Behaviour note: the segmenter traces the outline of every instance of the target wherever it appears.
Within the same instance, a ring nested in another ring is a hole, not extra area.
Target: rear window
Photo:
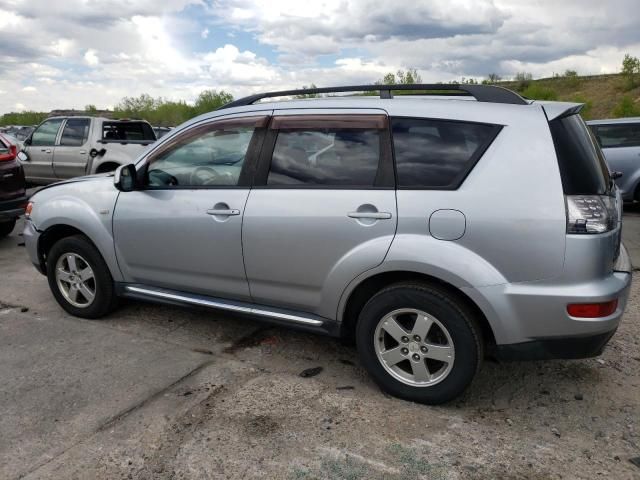
[[[636,147],[640,146],[640,123],[635,124],[597,125],[592,125],[591,128],[595,135],[598,142],[602,148]]]
[[[155,134],[151,126],[145,122],[103,122],[103,132],[102,139],[108,141],[150,141],[152,142],[156,140]]]
[[[558,160],[564,192],[567,195],[583,195],[604,194],[608,193],[610,184],[609,172],[601,150],[591,132],[577,113],[565,117],[561,117],[550,122],[550,127]]]
[[[455,189],[459,186],[500,130],[500,126],[484,124],[442,120],[403,118],[392,118],[392,129],[398,185],[401,188],[416,188]]]

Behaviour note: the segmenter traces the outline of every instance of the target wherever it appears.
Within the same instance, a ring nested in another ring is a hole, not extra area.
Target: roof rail
[[[422,95],[422,91],[429,91],[427,94],[446,95],[448,91],[453,95],[466,95],[475,97],[476,101],[494,103],[528,105],[527,101],[519,95],[511,90],[499,86],[491,85],[445,84],[401,84],[399,85],[362,85],[299,89],[268,92],[251,95],[231,102],[218,109],[222,109],[250,105],[262,99],[284,96],[301,95],[311,95],[315,94],[372,91],[378,91],[381,98],[393,98],[393,91],[407,91]]]

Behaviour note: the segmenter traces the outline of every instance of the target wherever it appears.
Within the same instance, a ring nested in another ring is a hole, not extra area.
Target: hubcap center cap
[[[415,353],[421,351],[417,342],[411,342],[409,345],[409,349],[411,353]]]

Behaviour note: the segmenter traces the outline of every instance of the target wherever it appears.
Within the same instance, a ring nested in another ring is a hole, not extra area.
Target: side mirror
[[[19,153],[18,151],[17,157],[20,162],[29,162],[29,157],[25,151],[20,151]]]
[[[136,176],[136,170],[134,164],[129,164],[118,167],[115,171],[114,178],[114,184],[117,189],[123,192],[127,192],[135,190],[137,185]]]
[[[610,177],[614,180],[622,177],[623,175],[623,173],[619,171],[611,171],[610,173]]]

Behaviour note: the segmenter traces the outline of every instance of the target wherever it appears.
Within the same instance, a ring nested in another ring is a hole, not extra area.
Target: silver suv
[[[121,167],[113,174],[74,179],[38,191],[29,206],[24,236],[32,262],[47,277],[54,297],[67,312],[85,318],[99,318],[113,310],[119,297],[226,310],[280,324],[355,340],[363,366],[384,390],[404,399],[433,404],[455,399],[470,384],[486,354],[502,359],[580,358],[599,354],[618,326],[626,304],[631,280],[629,257],[621,243],[621,200],[598,147],[579,114],[580,104],[526,101],[512,91],[492,86],[444,85],[384,86],[377,85],[266,93],[245,98],[184,124],[157,142],[133,164]],[[262,100],[288,95],[334,93],[349,91],[380,92],[380,97],[364,95],[272,102]],[[421,96],[395,95],[395,90],[418,90]]]
[[[610,169],[615,172],[616,181],[624,201],[640,201],[640,118],[623,118],[607,120],[595,120],[587,122],[603,151]]]

